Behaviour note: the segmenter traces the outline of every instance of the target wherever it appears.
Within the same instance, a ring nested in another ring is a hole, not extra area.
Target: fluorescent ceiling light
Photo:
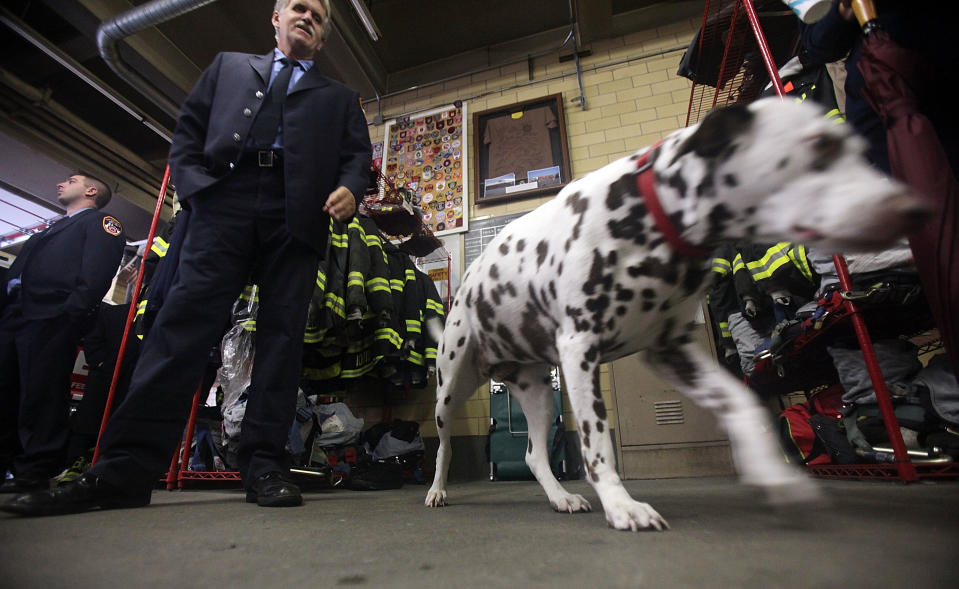
[[[363,0],[350,0],[361,22],[373,41],[377,41],[382,34],[379,30],[372,17]]]

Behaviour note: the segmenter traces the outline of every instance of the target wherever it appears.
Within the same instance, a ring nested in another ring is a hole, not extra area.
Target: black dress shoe
[[[41,516],[77,513],[98,509],[126,508],[141,507],[149,504],[152,488],[138,493],[129,493],[104,481],[101,477],[90,473],[85,473],[73,482],[49,490],[39,491],[19,495],[9,502],[0,506],[0,510],[26,516]]]
[[[50,488],[50,483],[48,478],[34,478],[27,476],[20,476],[4,481],[0,488],[0,493],[10,494],[15,493],[19,494],[48,489]]]
[[[260,506],[269,507],[285,507],[300,506],[303,502],[299,487],[286,479],[281,472],[270,472],[257,478],[253,483],[252,487],[247,492],[246,501],[250,503],[256,503]]]

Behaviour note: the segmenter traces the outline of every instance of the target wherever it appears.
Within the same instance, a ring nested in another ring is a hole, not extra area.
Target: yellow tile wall
[[[702,22],[697,18],[671,23],[621,37],[596,42],[582,48],[591,50],[591,55],[581,59],[583,90],[587,103],[587,111],[571,100],[579,94],[573,61],[560,62],[558,55],[535,58],[531,74],[526,62],[499,67],[385,99],[380,105],[367,104],[369,118],[381,111],[385,120],[437,108],[461,99],[466,104],[470,124],[475,113],[557,93],[563,96],[569,152],[573,177],[580,177],[659,139],[685,124],[691,82],[675,74],[684,50]],[[436,437],[436,429],[433,412],[435,401],[435,379],[427,387],[402,394],[392,394],[389,400],[392,417],[420,421],[422,436]],[[467,402],[452,426],[453,436],[486,435],[489,423],[489,385],[484,383]],[[532,210],[552,197],[477,207],[470,194],[469,218],[493,217]],[[368,424],[378,422],[384,414],[382,396],[352,395],[348,402]],[[611,424],[617,423],[611,396],[609,366],[602,365],[600,381]],[[384,141],[384,125],[370,125],[370,138],[373,143]],[[567,429],[577,429],[568,402],[564,400]],[[468,153],[473,153],[472,130],[468,129]],[[467,187],[472,187],[475,172],[470,166]]]

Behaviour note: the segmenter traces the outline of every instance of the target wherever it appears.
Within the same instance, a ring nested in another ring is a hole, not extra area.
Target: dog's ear
[[[755,117],[746,105],[736,104],[711,111],[701,122],[698,129],[680,146],[673,158],[673,163],[680,157],[691,152],[703,158],[712,158],[718,156],[731,142],[733,138],[747,130]]]

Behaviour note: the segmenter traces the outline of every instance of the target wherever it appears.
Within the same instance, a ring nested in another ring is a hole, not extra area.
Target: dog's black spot
[[[525,381],[520,381],[518,384],[519,388],[524,391],[528,389],[530,385],[531,384]]]
[[[816,139],[811,146],[811,150],[814,155],[814,159],[810,166],[813,171],[822,172],[830,168],[839,158],[841,154],[843,142],[842,138],[828,134],[821,134]]]
[[[452,396],[448,395],[444,398],[443,404],[448,406],[451,401],[451,397]]]
[[[656,306],[654,302],[650,301],[643,301],[641,308],[642,311],[647,312],[652,310]]]
[[[585,356],[586,360],[591,363],[595,361],[598,357],[598,350],[596,346],[590,346],[590,348],[586,351]]]
[[[555,300],[557,297],[557,291],[555,285],[555,281],[551,280],[548,285],[548,287],[551,298]]]
[[[484,297],[478,297],[476,302],[477,312],[482,328],[486,332],[491,332],[493,329],[492,320],[495,316],[495,307],[488,302]],[[482,296],[482,285],[480,285],[480,293]]]
[[[442,372],[440,368],[437,368],[437,382],[438,386],[442,386],[443,382]]]
[[[508,255],[509,251],[509,246],[505,243],[504,243],[500,245],[499,249],[500,253],[504,255]]]
[[[550,258],[549,262],[550,266],[556,265],[555,264],[555,255],[551,255]]]
[[[532,441],[531,439],[528,439],[528,445],[527,452],[530,456],[531,455],[533,450]]]
[[[524,251],[526,242],[525,243],[525,239],[521,239],[517,242],[516,247],[518,252],[520,252]]]
[[[788,157],[782,157],[777,163],[776,167],[779,169],[785,168],[788,165],[789,159]]]
[[[725,174],[723,177],[723,182],[727,187],[734,188],[738,186],[739,182],[737,176],[733,174]]]
[[[573,319],[574,325],[577,332],[585,332],[590,330],[590,323],[581,317],[583,314],[582,309],[567,306],[565,311],[567,316]]]
[[[472,293],[472,289],[471,289],[467,291],[466,296],[466,305],[467,307],[471,307]]]
[[[597,421],[596,425],[596,429],[598,433],[602,433],[604,430],[604,426],[605,428],[603,421]]]
[[[578,219],[573,227],[571,240],[575,240],[579,239],[582,225],[584,221],[585,214],[589,204],[588,199],[582,197],[579,192],[574,192],[567,197],[565,204],[571,208],[574,214],[578,215]],[[568,252],[571,241],[567,239],[566,246]]]
[[[615,299],[618,301],[629,301],[633,299],[636,293],[631,289],[621,288],[616,290]]]
[[[531,351],[543,353],[553,347],[553,339],[550,333],[537,320],[538,316],[543,316],[546,314],[539,313],[533,304],[528,304],[522,315],[519,333],[529,345]]]
[[[631,172],[621,177],[610,184],[605,201],[606,207],[613,212],[624,204],[626,197],[635,198],[637,189],[636,190],[635,174]]]
[[[451,360],[455,359],[455,351],[450,351],[449,355],[449,359]]]
[[[624,306],[617,306],[615,310],[616,314],[620,316],[622,316],[626,314],[628,309]]]
[[[627,273],[633,277],[646,276],[659,279],[669,284],[675,285],[678,281],[678,272],[675,266],[664,262],[658,258],[651,257],[644,260],[638,264],[627,268]]]
[[[583,285],[582,289],[585,294],[590,295],[600,292],[608,292],[612,287],[613,275],[605,273],[605,263],[603,257],[598,249],[593,249],[593,260],[586,280]]]
[[[638,245],[644,245],[647,239],[644,228],[644,220],[647,213],[645,205],[641,203],[636,203],[630,207],[626,215],[618,219],[613,219],[607,222],[607,227],[611,236],[617,239],[631,240]]]
[[[668,177],[659,179],[660,181],[665,183],[666,185],[675,190],[680,198],[684,198],[688,189],[688,185],[685,178],[681,172],[678,172]]]
[[[687,265],[682,285],[686,296],[691,295],[699,289],[705,280],[709,270],[702,265],[692,264]]]
[[[492,289],[490,295],[494,305],[498,306],[501,304],[499,290],[500,292],[500,287]]]
[[[651,288],[644,288],[641,292],[642,297],[645,299],[651,299],[656,297],[657,295],[655,290]]]
[[[665,311],[669,310],[672,306],[671,302],[667,299],[662,301],[660,305],[660,309],[661,311]]]
[[[715,195],[715,180],[714,176],[711,172],[704,176],[701,182],[697,185],[696,190],[697,197],[702,199],[705,198],[709,198]]]
[[[545,240],[541,240],[537,245],[536,249],[537,253],[537,268],[541,267],[543,263],[548,252],[548,245]]]
[[[490,278],[494,280],[498,280],[499,276],[498,268],[496,264],[492,264],[489,270],[489,274]]]
[[[441,417],[437,415],[436,418],[437,427],[441,429],[444,427],[443,421]]]
[[[597,417],[601,420],[605,421],[607,416],[607,411],[605,405],[600,398],[593,403],[593,409]]]
[[[587,361],[582,361],[580,366],[582,371],[587,372],[590,370],[590,365]]]
[[[510,296],[514,298],[517,296],[517,292],[515,287],[512,282],[508,282],[505,284],[505,288],[507,292]]]
[[[733,214],[725,204],[718,204],[711,209],[707,217],[708,221],[708,240],[716,240],[726,234],[727,226],[727,222],[735,218]]]
[[[561,276],[563,271],[563,262],[561,261],[557,267],[557,276]]]
[[[457,346],[459,347],[462,347],[465,343],[466,339],[464,335],[462,338],[461,336],[457,342]]]

